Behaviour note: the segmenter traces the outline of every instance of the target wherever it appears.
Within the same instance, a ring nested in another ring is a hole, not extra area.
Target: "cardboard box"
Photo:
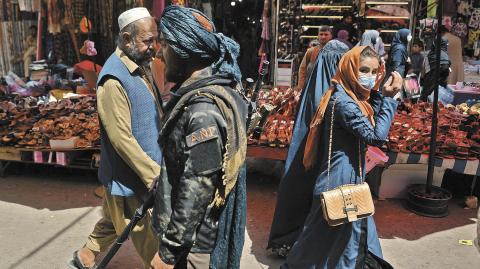
[[[19,161],[22,159],[21,156],[20,150],[16,149],[17,148],[5,147],[0,147],[0,160],[11,161]]]
[[[77,141],[80,138],[76,137],[72,137],[72,138],[64,140],[53,140],[53,139],[49,141],[51,149],[54,150],[65,150],[74,149]]]
[[[21,159],[21,153],[18,149],[10,147],[0,147],[0,160],[13,161],[20,161]]]

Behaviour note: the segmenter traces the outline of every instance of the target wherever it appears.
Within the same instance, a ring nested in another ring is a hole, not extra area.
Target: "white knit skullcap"
[[[149,12],[146,8],[142,7],[136,7],[138,8],[133,8],[126,11],[120,14],[118,18],[119,29],[122,30],[124,27],[133,22],[141,19],[151,17],[150,13]]]

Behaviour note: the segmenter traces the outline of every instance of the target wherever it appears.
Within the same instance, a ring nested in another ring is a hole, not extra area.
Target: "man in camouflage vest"
[[[245,187],[246,123],[247,107],[239,88],[241,76],[236,60],[239,52],[238,43],[216,32],[213,23],[203,14],[196,10],[177,6],[168,6],[160,21],[160,40],[162,53],[166,66],[166,77],[168,81],[175,82],[177,86],[172,89],[172,99],[163,107],[166,113],[160,133],[159,142],[162,148],[166,169],[163,169],[156,188],[156,200],[154,208],[154,227],[160,240],[159,251],[151,263],[151,268],[238,268],[244,241],[246,198]]]

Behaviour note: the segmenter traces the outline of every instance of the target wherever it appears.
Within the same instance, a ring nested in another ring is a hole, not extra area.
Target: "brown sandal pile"
[[[251,136],[249,140],[249,144],[255,144],[264,145],[272,147],[285,147],[289,145],[293,134],[294,121],[296,114],[297,105],[300,97],[300,92],[290,88],[283,90],[275,88],[269,91],[260,91],[257,103],[259,107],[263,106],[267,104],[272,105],[276,108],[272,111],[268,116],[263,127],[259,126],[262,130],[261,134],[258,140],[256,140]]]
[[[0,130],[0,146],[13,146],[40,149],[49,147],[49,141],[52,139],[64,140],[74,137],[79,137],[76,143],[76,148],[82,148],[93,147],[99,144],[100,139],[100,135],[98,115],[96,111],[96,101],[94,97],[90,96],[76,98],[64,99],[57,102],[51,102],[46,105],[37,105],[37,99],[30,97],[0,102],[0,127],[8,127]]]
[[[440,157],[474,160],[480,158],[480,122],[478,106],[469,107],[464,104],[456,106],[439,104],[436,154]],[[406,99],[399,107],[391,128],[389,135],[388,149],[393,152],[425,154],[429,153],[431,128],[432,111],[433,111],[431,104],[422,102],[414,104]]]

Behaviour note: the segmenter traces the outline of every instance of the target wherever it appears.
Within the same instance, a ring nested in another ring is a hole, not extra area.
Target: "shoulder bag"
[[[362,158],[360,146],[360,140],[358,144],[359,158],[359,171],[361,179],[361,183],[357,184],[350,184],[342,185],[330,190],[330,174],[331,162],[332,140],[334,113],[336,98],[332,107],[331,123],[330,128],[328,157],[327,180],[327,190],[321,193],[321,203],[324,217],[330,226],[337,226],[351,222],[370,216],[374,214],[374,206],[371,193],[368,184],[365,182],[362,169]]]

